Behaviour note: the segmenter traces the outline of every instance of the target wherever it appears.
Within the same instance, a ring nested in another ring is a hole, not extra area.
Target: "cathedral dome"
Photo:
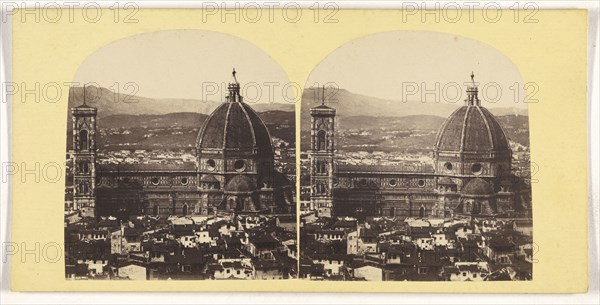
[[[446,121],[442,125],[437,135],[434,146],[434,151],[439,152],[450,152],[487,153],[503,153],[511,151],[508,140],[501,126],[495,117],[484,107],[480,106],[480,101],[477,96],[477,88],[474,83],[473,86],[469,86],[467,90],[468,97],[466,105],[454,111]]]
[[[491,184],[485,181],[484,179],[480,178],[475,178],[467,183],[463,190],[463,194],[468,195],[481,196],[486,195],[490,195],[494,193],[494,190]]]
[[[227,192],[233,192],[238,193],[242,192],[244,193],[251,192],[255,190],[256,190],[256,186],[252,179],[250,177],[243,175],[237,175],[232,178],[226,185],[224,190]]]
[[[229,150],[251,150],[255,148],[259,150],[270,151],[272,150],[271,140],[266,126],[250,106],[241,102],[228,102],[219,106],[210,116],[205,122],[199,134],[197,144],[197,149],[204,149],[211,148]]]
[[[241,153],[272,153],[273,149],[270,135],[267,128],[264,123],[254,110],[247,104],[243,102],[242,98],[239,94],[240,86],[238,82],[229,84],[229,95],[226,102],[220,105],[207,119],[200,130],[197,140],[196,147],[199,151],[207,149],[216,149],[226,151],[233,151]]]
[[[435,147],[436,151],[443,151],[460,152],[464,151],[471,152],[481,152],[504,151],[509,150],[509,146],[507,138],[502,128],[494,116],[484,107],[477,105],[468,105],[460,108],[453,113],[443,124],[436,138]]]

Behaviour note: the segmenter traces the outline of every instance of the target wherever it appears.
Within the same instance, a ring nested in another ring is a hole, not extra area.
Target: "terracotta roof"
[[[468,265],[460,265],[456,266],[460,271],[461,272],[465,271],[472,272],[484,272],[486,271],[479,266],[475,264],[470,264]]]
[[[315,231],[316,234],[333,234],[344,235],[344,231],[333,230],[321,229],[320,229]]]
[[[207,265],[207,270],[210,271],[223,271],[224,269],[222,265],[217,263],[212,263]]]
[[[143,231],[143,230],[135,228],[131,228],[127,227],[123,229],[125,230],[124,231],[123,236],[128,237],[138,237],[142,235]]]
[[[270,245],[279,244],[279,241],[274,237],[268,234],[264,234],[256,236],[251,236],[250,238],[250,242],[257,246],[262,245]]]

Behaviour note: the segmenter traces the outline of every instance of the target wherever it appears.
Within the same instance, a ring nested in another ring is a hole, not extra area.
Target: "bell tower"
[[[311,187],[310,200],[311,208],[317,210],[319,217],[331,217],[333,208],[333,185],[335,142],[334,129],[336,110],[325,105],[325,87],[322,87],[321,105],[311,108],[311,139],[310,162],[310,173]]]
[[[75,107],[71,108],[73,128],[73,151],[72,155],[73,193],[74,208],[80,211],[83,216],[95,217],[95,191],[96,179],[95,175],[96,149],[96,121],[97,109],[86,104],[86,94],[84,86],[83,95],[83,104]],[[74,91],[70,90],[69,99],[74,98]]]

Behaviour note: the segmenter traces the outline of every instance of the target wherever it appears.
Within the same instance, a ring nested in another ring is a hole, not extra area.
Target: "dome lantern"
[[[472,81],[471,86],[467,86],[467,98],[465,101],[467,106],[480,106],[480,101],[478,98],[478,89],[477,85],[474,80],[474,73],[472,72],[470,76]]]
[[[242,97],[240,94],[240,85],[238,81],[237,81],[235,68],[234,67],[232,73],[233,79],[233,83],[229,83],[228,85],[228,89],[229,93],[227,97],[226,98],[228,102],[243,102]]]

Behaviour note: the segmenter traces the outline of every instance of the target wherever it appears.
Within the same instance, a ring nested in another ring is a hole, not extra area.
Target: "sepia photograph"
[[[177,30],[144,34],[126,38],[101,48],[81,65],[69,93],[69,112],[67,116],[67,179],[65,191],[65,275],[67,279],[105,280],[277,280],[294,278],[297,273],[296,225],[295,130],[294,101],[285,100],[279,89],[289,82],[283,70],[258,48],[239,38],[208,31]],[[269,91],[263,83],[280,85]]]
[[[299,278],[311,280],[355,281],[521,281],[532,280],[532,221],[529,149],[528,105],[535,97],[525,95],[519,69],[497,50],[480,42],[449,34],[429,32],[386,32],[363,37],[350,42],[331,53],[312,72],[303,93],[301,119],[300,259]]]
[[[588,3],[558,4],[527,3],[314,1],[310,2],[81,2],[51,2],[2,4],[0,91],[1,224],[0,304],[105,302],[110,303],[263,303],[352,304],[377,303],[465,303],[465,295],[474,303],[574,303],[598,299],[598,168],[598,140],[597,65],[597,8]]]

